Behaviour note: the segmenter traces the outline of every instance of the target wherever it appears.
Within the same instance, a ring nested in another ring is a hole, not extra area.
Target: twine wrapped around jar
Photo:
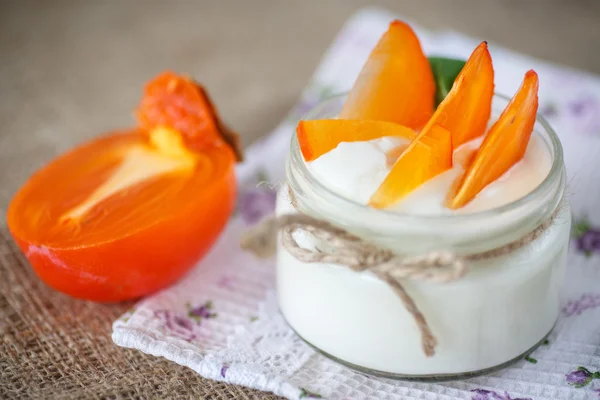
[[[388,284],[403,303],[408,312],[413,316],[420,332],[423,351],[428,358],[434,355],[437,342],[425,318],[413,300],[403,287],[401,280],[406,279],[444,283],[457,280],[466,274],[468,263],[503,256],[520,249],[536,239],[550,227],[560,212],[559,207],[551,216],[534,230],[519,239],[497,248],[483,252],[461,256],[449,251],[433,251],[423,255],[415,256],[398,255],[387,249],[379,247],[325,221],[301,213],[280,215],[265,219],[242,237],[241,248],[266,259],[275,253],[277,242],[277,232],[281,230],[281,243],[288,253],[300,261],[306,263],[327,263],[345,266],[356,272],[369,271]],[[306,249],[297,242],[293,235],[296,231],[301,231],[319,240],[326,242],[334,251],[326,252],[317,249]],[[292,204],[296,207],[294,195],[290,188],[289,193]]]

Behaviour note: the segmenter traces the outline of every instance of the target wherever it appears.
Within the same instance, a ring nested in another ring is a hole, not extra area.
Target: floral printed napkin
[[[274,293],[274,263],[256,260],[238,249],[239,236],[251,225],[273,211],[277,186],[284,181],[284,162],[292,132],[299,116],[325,96],[349,89],[372,47],[394,16],[375,9],[366,9],[354,16],[344,27],[330,48],[297,106],[274,132],[248,151],[248,161],[237,170],[241,185],[238,212],[213,250],[188,276],[177,284],[144,300],[113,324],[113,339],[116,344],[137,349],[188,366],[204,377],[272,392],[290,399],[313,398],[348,399],[472,399],[476,400],[557,399],[600,399],[600,178],[600,78],[542,62],[492,45],[497,91],[510,95],[515,91],[527,69],[534,68],[540,76],[540,109],[562,138],[569,180],[569,194],[575,221],[563,298],[562,314],[556,328],[545,344],[521,361],[503,370],[469,380],[430,384],[386,380],[356,373],[321,356],[301,341],[287,326],[278,311]],[[428,32],[416,27],[427,54],[467,57],[479,41],[450,32]]]

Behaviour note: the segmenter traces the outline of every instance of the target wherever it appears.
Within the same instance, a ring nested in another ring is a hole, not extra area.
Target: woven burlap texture
[[[0,229],[0,337],[0,398],[39,399],[74,399],[97,398],[124,399],[161,398],[228,399],[277,399],[278,397],[257,391],[204,379],[190,369],[137,351],[118,347],[110,340],[111,323],[132,304],[104,305],[71,299],[50,289],[37,278],[11,238],[4,225]]]

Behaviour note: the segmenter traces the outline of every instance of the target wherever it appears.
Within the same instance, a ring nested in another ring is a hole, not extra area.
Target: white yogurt
[[[391,288],[369,272],[354,272],[344,266],[322,263],[303,263],[288,253],[280,244],[277,259],[277,290],[280,309],[291,327],[305,340],[322,351],[346,362],[381,373],[426,377],[441,375],[458,377],[463,374],[484,371],[525,355],[551,331],[559,315],[559,293],[563,281],[570,228],[570,213],[566,205],[565,212],[545,234],[521,250],[488,261],[471,264],[469,274],[456,282],[442,283],[405,281],[404,286],[425,317],[438,341],[435,356],[427,357],[422,351],[420,334],[414,319]],[[278,198],[277,213],[283,214],[295,212],[283,188]],[[296,239],[303,248],[326,248],[326,244],[316,241],[310,236],[301,235]]]
[[[444,202],[452,184],[464,171],[465,158],[481,144],[481,138],[468,142],[456,150],[453,157],[453,168],[441,174],[422,185],[389,209],[394,211],[420,215],[437,215],[457,213],[470,213],[495,208],[514,201],[526,195],[538,186],[548,174],[551,167],[551,158],[542,139],[534,135],[531,139],[524,158],[498,179],[487,186],[467,205],[455,211],[445,207]],[[393,137],[385,137],[369,141],[359,142],[342,142],[334,149],[308,164],[308,168],[313,175],[329,188],[338,194],[362,204],[366,204],[391,170],[393,161],[386,155],[395,148],[409,143],[407,139]]]
[[[323,351],[343,361],[382,373],[421,377],[458,376],[495,367],[527,354],[553,327],[559,314],[559,291],[563,279],[570,228],[570,213],[566,201],[562,213],[542,235],[519,250],[495,258],[469,263],[469,273],[456,282],[439,283],[407,280],[402,284],[425,317],[438,342],[435,355],[428,358],[422,351],[420,334],[414,319],[391,288],[368,271],[354,272],[343,266],[324,263],[303,263],[292,256],[279,244],[277,265],[277,287],[280,308],[287,321],[302,338]],[[388,155],[391,150],[406,144],[405,139],[383,138],[367,142],[342,143],[335,149],[306,165],[313,177],[308,177],[291,161],[287,172],[302,193],[303,210],[346,227],[365,239],[400,253],[420,254],[419,246],[442,250],[447,243],[473,245],[468,237],[475,237],[488,243],[497,243],[501,235],[511,241],[517,240],[532,229],[532,215],[525,211],[506,212],[492,217],[479,216],[468,222],[446,224],[444,230],[431,231],[427,219],[455,213],[467,213],[494,208],[521,198],[536,188],[548,174],[551,167],[551,154],[542,138],[533,136],[523,160],[496,181],[490,184],[467,206],[457,211],[448,210],[443,204],[450,186],[463,170],[464,156],[479,145],[478,141],[469,142],[454,153],[455,168],[429,181],[390,209],[401,214],[426,214],[417,222],[400,214],[396,222],[385,213],[363,207],[388,174],[394,161]],[[554,190],[549,197],[535,197],[525,205],[526,210],[541,202],[552,208],[564,191],[564,175],[558,174],[552,178]],[[283,187],[278,198],[277,215],[297,212]],[[327,244],[300,233],[297,240],[302,247],[327,250]],[[323,195],[323,190],[310,182],[317,180],[329,190],[360,204],[339,201]],[[356,221],[368,223],[366,227]]]

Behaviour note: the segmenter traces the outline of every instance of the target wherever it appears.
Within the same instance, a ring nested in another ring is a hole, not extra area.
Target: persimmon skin
[[[15,196],[9,207],[7,217],[9,229],[18,246],[23,252],[40,278],[51,287],[73,297],[100,302],[115,302],[138,298],[163,288],[178,280],[204,256],[214,243],[225,226],[233,210],[236,196],[235,171],[235,155],[229,147],[224,146],[215,151],[223,151],[224,166],[213,180],[205,184],[195,186],[190,183],[183,192],[186,196],[167,206],[168,213],[151,218],[140,228],[126,227],[130,231],[103,232],[97,242],[86,239],[86,243],[63,245],[50,240],[46,243],[35,235],[30,223],[25,221],[28,217],[25,201],[32,196],[44,196],[35,191],[36,181],[48,181],[49,175],[57,165],[87,146],[91,146],[109,137],[87,143],[59,157],[36,173]],[[114,134],[115,140],[138,140],[139,131]]]

